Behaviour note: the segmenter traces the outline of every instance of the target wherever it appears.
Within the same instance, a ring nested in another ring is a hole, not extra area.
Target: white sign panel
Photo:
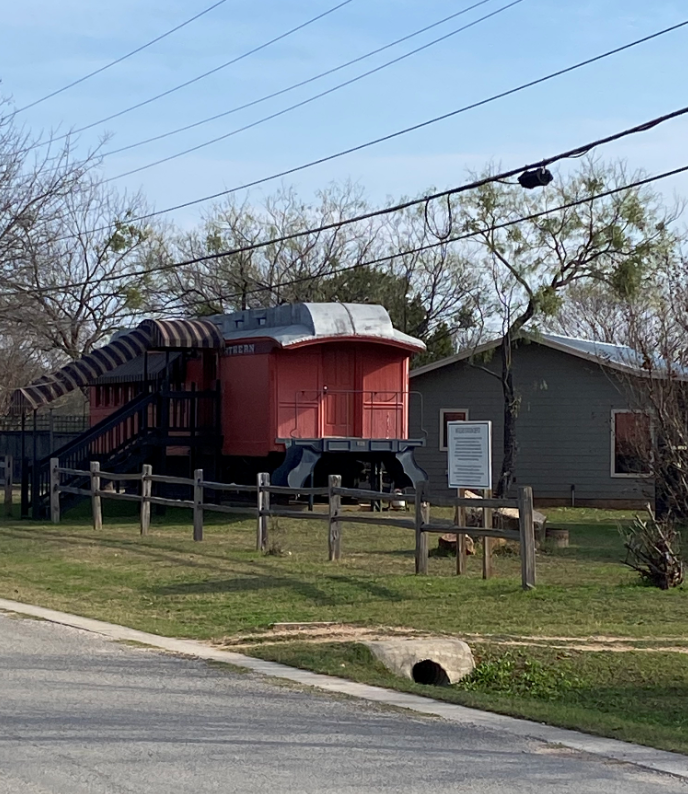
[[[471,488],[490,489],[492,485],[492,448],[491,439],[492,423],[488,421],[456,421],[447,423],[448,464],[449,488]]]

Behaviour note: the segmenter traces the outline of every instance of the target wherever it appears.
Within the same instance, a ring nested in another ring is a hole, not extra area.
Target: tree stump
[[[438,548],[444,551],[456,554],[456,534],[445,534],[438,537]],[[470,556],[475,554],[475,545],[473,539],[469,536],[465,534],[465,545],[466,555]]]
[[[563,529],[551,528],[547,527],[545,535],[546,541],[556,548],[569,548],[569,530]]]

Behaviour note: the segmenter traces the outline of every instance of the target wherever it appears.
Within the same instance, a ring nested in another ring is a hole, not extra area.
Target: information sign
[[[449,488],[465,488],[492,489],[492,458],[491,449],[492,423],[488,421],[456,421],[447,423],[448,460]]]

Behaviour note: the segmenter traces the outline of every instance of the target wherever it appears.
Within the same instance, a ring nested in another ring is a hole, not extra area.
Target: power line
[[[171,35],[192,23],[226,2],[228,0],[218,0],[218,1],[185,21],[135,49],[74,81],[14,111],[12,115],[15,115],[35,106],[109,69],[146,49]]]
[[[568,73],[684,27],[688,24],[687,20],[580,62],[537,79],[450,112],[370,141],[277,173],[212,194],[128,219],[128,223],[134,223],[210,201],[284,177],[368,148],[429,126],[468,111],[487,104]],[[682,110],[649,123],[659,123],[686,112]],[[88,235],[113,228],[111,224],[106,226],[98,227],[87,231]],[[73,239],[75,235],[67,235],[55,241],[58,242],[67,239]],[[621,133],[621,136],[643,130],[635,129]],[[590,146],[600,145],[596,143]]]
[[[354,1],[352,0],[344,0],[336,5],[279,35],[245,52],[218,66],[172,88],[108,116],[86,125],[73,130],[63,135],[52,138],[48,141],[36,144],[25,151],[59,141],[119,117],[147,105],[197,82],[230,66],[286,38],[331,14]]]
[[[688,25],[688,20],[685,21],[601,54],[541,77],[474,103],[384,136],[286,170],[222,191],[132,218],[129,222],[134,223],[223,197],[227,195],[261,185],[365,149],[432,125],[465,112],[517,93],[526,89],[545,82],[646,42]],[[110,229],[110,225],[91,230],[91,233]]]
[[[320,226],[244,246],[183,261],[123,275],[114,274],[103,278],[101,282],[108,282],[165,271],[248,252],[268,246],[291,241],[300,237],[316,234],[396,212],[442,198],[446,198],[479,188],[487,184],[499,182],[518,175],[525,171],[546,167],[562,160],[580,157],[593,149],[622,139],[632,135],[646,132],[664,123],[688,114],[688,105],[677,110],[649,120],[640,124],[526,165],[466,183],[459,186],[400,203]],[[60,289],[75,288],[86,286],[88,282],[79,282],[61,285]],[[54,242],[72,239],[73,235],[57,238]],[[51,291],[58,288],[38,288]],[[106,230],[111,227],[104,227],[100,230]],[[134,223],[136,219],[132,219],[129,223]],[[673,175],[672,171],[666,175]],[[86,234],[99,230],[92,230]]]
[[[493,0],[481,0],[474,4],[380,47],[323,72],[247,103],[240,105],[218,114],[155,136],[105,152],[100,157],[106,157],[116,154],[184,132],[257,105],[319,80],[376,55],[384,51],[424,33]]]
[[[688,164],[675,169],[580,199],[514,219],[436,242],[348,266],[290,280],[273,285],[267,285],[236,293],[214,296],[213,300],[229,300],[263,292],[274,292],[284,287],[291,286],[368,267],[440,247],[474,237],[496,231],[559,212],[615,195],[621,192],[644,186],[688,171]],[[186,308],[208,304],[208,300],[199,300],[186,305]]]
[[[497,15],[524,1],[522,0],[514,0],[510,3],[413,50],[315,95],[239,128],[174,154],[109,178],[103,181],[110,182],[131,175],[186,155],[258,126],[268,121],[275,119],[366,78],[427,49],[481,23],[486,20]]]
[[[394,213],[415,206],[476,189],[493,182],[500,182],[530,170],[546,167],[562,160],[579,157],[600,146],[611,143],[634,134],[645,132],[668,121],[688,114],[688,106],[611,135],[527,165],[506,171],[496,175],[479,179],[463,185],[430,194],[366,213],[347,219],[334,222],[310,229],[293,233],[228,251],[207,255],[187,261],[184,265],[194,264],[251,251],[256,249],[286,242],[306,236],[317,234],[377,217]],[[181,265],[172,264],[159,268],[164,270],[173,269]]]

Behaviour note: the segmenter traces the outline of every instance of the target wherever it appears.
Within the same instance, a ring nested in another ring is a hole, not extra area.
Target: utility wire
[[[214,296],[212,300],[223,301],[268,291],[273,292],[288,286],[292,286],[379,264],[440,247],[453,243],[486,234],[569,209],[615,195],[622,192],[640,187],[687,172],[688,164],[667,172],[641,179],[631,183],[557,206],[517,218],[425,245],[344,267],[281,282],[274,285],[267,285],[240,292]],[[212,301],[205,299],[186,304],[184,308],[205,305]],[[193,264],[199,260],[192,260],[187,264]]]
[[[336,225],[345,225],[374,217],[378,215],[393,213],[415,205],[476,188],[493,181],[498,182],[519,175],[525,171],[547,166],[563,159],[579,157],[596,147],[610,143],[629,136],[647,131],[666,122],[688,114],[687,106],[638,125],[556,155],[489,177],[460,186],[378,210],[317,229],[303,232],[298,232],[283,241],[303,235],[329,229]],[[242,189],[253,186],[278,177],[272,176],[259,181],[227,190],[207,197],[128,219],[129,225],[179,209],[236,192]],[[88,230],[85,234],[91,234],[112,229],[112,224]],[[67,235],[55,239],[54,243],[74,238],[74,235]],[[284,240],[276,240],[256,245],[266,245]]]
[[[18,114],[64,92],[73,87],[103,72],[137,54],[171,35],[192,23],[226,2],[228,0],[218,0],[218,1],[185,21],[128,53],[120,57],[68,84],[14,111],[12,115]]]
[[[424,33],[493,0],[481,0],[476,3],[398,39],[344,63],[284,88],[218,114],[155,136],[105,152],[100,156],[104,158],[116,154],[184,132],[262,103],[314,82],[376,55],[384,51]]]
[[[432,125],[470,110],[490,103],[571,72],[684,27],[688,25],[688,20],[682,22],[575,64],[537,79],[442,115],[364,143],[283,171],[231,188],[129,219],[128,223],[134,223],[207,202],[287,176],[365,149]],[[89,234],[112,228],[112,224],[90,230]]]
[[[622,139],[632,135],[646,132],[666,122],[688,114],[688,106],[615,133],[526,165],[466,183],[459,186],[361,214],[353,217],[240,247],[202,256],[180,262],[170,263],[153,268],[123,275],[114,274],[103,278],[103,282],[117,281],[126,278],[147,275],[253,251],[268,246],[284,243],[301,237],[320,233],[377,217],[394,213],[438,199],[449,197],[479,188],[490,183],[499,183],[506,179],[537,168],[543,168],[565,159],[580,157],[593,149]],[[76,288],[87,286],[87,281],[61,285],[60,289]],[[54,240],[58,242],[73,238],[73,234]],[[658,178],[674,175],[674,172],[668,172]],[[109,226],[99,230],[109,230]],[[129,223],[134,223],[136,219],[132,219]]]
[[[61,136],[53,137],[49,140],[38,144],[25,150],[47,145],[67,138],[124,115],[132,111],[145,106],[197,82],[230,66],[286,38],[320,20],[354,1],[352,0],[344,0],[336,5],[281,34],[239,55],[224,63],[189,80],[147,99],[108,116],[73,130]]]
[[[510,3],[417,48],[361,74],[308,98],[234,130],[184,150],[109,178],[103,182],[111,182],[140,172],[189,154],[265,123],[311,103],[387,68],[440,43],[497,15],[524,1],[522,0],[514,0]]]
[[[475,189],[494,182],[500,182],[530,170],[547,167],[561,160],[580,157],[597,147],[611,143],[634,134],[645,132],[665,122],[688,114],[688,106],[633,127],[536,162],[495,175],[476,180],[466,184],[413,199],[388,207],[379,209],[350,218],[325,224],[318,227],[293,233],[228,251],[205,255],[183,263],[189,265],[238,254],[316,234],[385,215],[395,213],[422,204],[426,204],[437,199],[446,198]],[[168,270],[182,265],[171,264],[160,268]]]

